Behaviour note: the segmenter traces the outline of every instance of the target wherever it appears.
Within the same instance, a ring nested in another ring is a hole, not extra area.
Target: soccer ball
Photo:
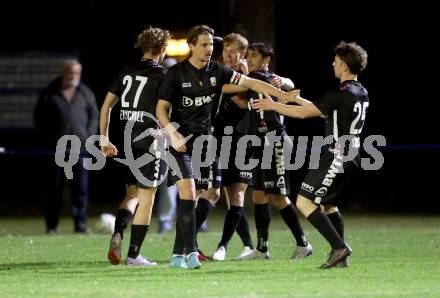
[[[96,223],[96,227],[99,232],[104,233],[113,234],[114,230],[115,220],[115,216],[111,214],[107,213],[104,213],[100,215],[100,220]]]

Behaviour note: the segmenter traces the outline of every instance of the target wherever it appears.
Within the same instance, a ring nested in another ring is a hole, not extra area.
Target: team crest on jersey
[[[182,88],[188,88],[192,86],[191,82],[186,82],[188,83],[182,83]]]
[[[210,82],[212,86],[216,86],[216,78],[215,77],[211,77],[210,80]]]

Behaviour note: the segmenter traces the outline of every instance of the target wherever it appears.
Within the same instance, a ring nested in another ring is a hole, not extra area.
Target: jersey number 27
[[[123,108],[129,108],[129,102],[125,99],[127,94],[131,88],[133,80],[132,76],[126,75],[123,79],[123,84],[127,86],[126,87],[122,95],[121,99],[121,103]],[[148,78],[146,77],[141,76],[137,76],[136,75],[135,80],[140,82],[137,89],[133,103],[133,108],[137,108],[138,102],[143,89],[147,82]]]

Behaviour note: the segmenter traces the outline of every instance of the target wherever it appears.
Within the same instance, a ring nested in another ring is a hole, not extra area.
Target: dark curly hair
[[[167,46],[167,41],[172,37],[169,31],[163,29],[150,27],[138,35],[134,47],[137,48],[141,48],[142,52],[145,53],[151,51],[152,55],[157,55],[163,47]]]
[[[261,42],[254,42],[249,45],[248,49],[255,51],[257,51],[261,54],[263,58],[270,57],[271,59],[273,58],[275,54],[273,49],[271,45],[267,43]]]
[[[366,51],[360,46],[354,42],[348,43],[342,40],[335,48],[335,53],[340,59],[346,63],[349,68],[351,73],[356,75],[363,71],[367,65],[368,56]]]

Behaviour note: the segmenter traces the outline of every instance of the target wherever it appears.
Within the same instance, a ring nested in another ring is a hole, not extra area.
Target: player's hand
[[[185,144],[186,142],[185,138],[176,130],[170,134],[171,143],[173,148],[178,152],[186,152],[187,149]]]
[[[116,147],[109,141],[107,137],[103,136],[101,136],[100,140],[100,144],[101,150],[104,156],[107,157],[112,157],[117,155],[118,151]]]
[[[277,75],[273,75],[271,80],[270,83],[273,86],[277,88],[281,88],[284,84],[284,83],[281,77]]]
[[[264,93],[265,98],[261,99],[255,99],[253,100],[252,109],[257,110],[257,112],[261,112],[271,110],[273,110],[274,104],[275,104],[271,97],[266,93]]]
[[[243,74],[247,75],[249,73],[247,61],[246,59],[240,59],[239,64],[239,68]]]
[[[285,92],[285,96],[284,94],[283,98],[279,98],[279,102],[284,103],[282,104],[293,103],[298,103],[298,102],[300,95],[300,89],[295,89],[288,92]]]

